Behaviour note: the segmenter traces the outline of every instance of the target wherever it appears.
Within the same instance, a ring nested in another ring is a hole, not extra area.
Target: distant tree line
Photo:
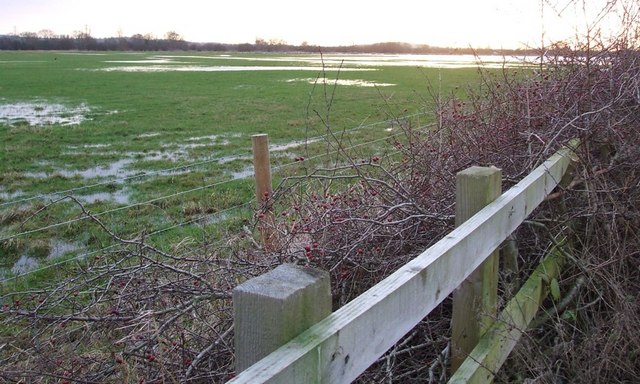
[[[459,48],[434,47],[427,45],[416,45],[398,42],[386,42],[363,45],[337,46],[323,46],[311,45],[305,42],[300,45],[292,45],[281,39],[268,39],[257,38],[254,43],[231,44],[227,43],[201,43],[185,41],[180,34],[174,31],[170,31],[160,38],[156,37],[152,34],[137,34],[127,37],[122,36],[105,38],[95,38],[87,31],[79,31],[71,35],[57,35],[48,29],[37,32],[26,32],[18,34],[0,35],[0,50],[58,50],[103,51],[210,51],[233,52],[302,52],[315,53],[321,50],[325,52],[348,53],[414,54],[520,54],[533,53],[526,50],[504,50]]]
[[[86,31],[79,31],[71,35],[57,35],[49,30],[43,30],[37,33],[30,32],[8,35],[0,35],[0,50],[79,50],[102,51],[155,51],[178,50],[189,50],[191,43],[184,41],[181,35],[173,31],[167,32],[163,38],[157,38],[152,34],[135,34],[129,37],[96,38]]]

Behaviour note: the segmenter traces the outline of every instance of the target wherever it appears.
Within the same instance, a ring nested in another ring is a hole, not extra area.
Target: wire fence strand
[[[142,171],[138,174],[132,176],[118,177],[96,183],[75,188],[34,195],[0,203],[0,207],[4,207],[18,204],[40,199],[54,199],[64,195],[68,195],[77,192],[114,184],[119,184],[143,178],[172,173],[177,171],[186,170],[201,166],[223,161],[230,158],[240,158],[243,154],[232,154],[213,158],[192,163],[184,164],[178,166],[151,171]],[[397,118],[380,121],[354,127],[343,131],[345,133],[356,132],[360,130],[400,120],[413,118],[419,116],[423,116],[429,114],[426,112],[419,112],[413,114],[401,116]],[[311,141],[317,141],[326,137],[326,134],[306,138],[300,141],[303,143]],[[283,145],[297,142],[298,141],[294,141]],[[275,144],[276,147],[283,144]]]
[[[47,230],[100,216],[144,205],[152,204],[162,200],[191,193],[237,181],[239,179],[230,179],[199,187],[152,199],[142,202],[112,209],[87,216],[82,217],[23,232],[2,238],[1,242]],[[232,211],[251,205],[254,201],[249,201],[212,213],[200,216],[147,233],[146,237],[151,237],[199,222],[209,220],[213,217],[220,217]],[[6,279],[0,280],[0,284],[15,280],[22,277],[71,262],[86,258],[97,253],[103,253],[112,249],[122,244],[112,244],[112,245],[96,250],[89,252],[81,253],[72,258],[60,260],[42,267],[24,272]],[[337,154],[341,152],[345,153],[351,150],[389,140],[405,133],[401,131],[384,137],[352,145],[348,147],[337,149],[304,159],[307,163],[324,157]],[[289,167],[301,164],[297,162],[292,162],[273,167],[273,172],[279,172]],[[425,130],[433,126],[433,123],[415,128],[416,131]],[[223,239],[216,243],[224,243]],[[198,164],[205,164],[210,162],[202,162]],[[252,175],[246,175],[245,179]]]

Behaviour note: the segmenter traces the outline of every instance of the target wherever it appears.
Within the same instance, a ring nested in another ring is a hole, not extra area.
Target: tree
[[[173,31],[169,31],[165,34],[165,38],[166,40],[175,41],[183,41],[183,37],[178,33],[172,30]]]
[[[37,33],[33,32],[21,32],[19,36],[24,38],[31,39],[35,39],[38,37]]]
[[[42,29],[37,33],[38,37],[45,39],[51,39],[57,37],[55,33],[52,30],[48,29]]]

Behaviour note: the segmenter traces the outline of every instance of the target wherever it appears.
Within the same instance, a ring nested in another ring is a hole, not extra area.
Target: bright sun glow
[[[47,29],[57,34],[72,34],[76,31],[88,31],[95,37],[127,36],[150,33],[161,38],[167,31],[176,31],[187,40],[198,42],[253,43],[257,38],[283,40],[291,44],[344,45],[394,41],[442,46],[485,48],[520,48],[528,46],[539,46],[543,38],[546,42],[570,38],[586,26],[585,18],[593,19],[596,10],[601,8],[605,0],[589,1],[589,9],[572,5],[570,0],[556,3],[544,1],[544,9],[539,1],[507,0],[460,0],[417,2],[410,0],[397,0],[393,2],[353,1],[326,0],[322,2],[237,0],[225,2],[208,2],[196,0],[184,0],[180,2],[136,1],[113,0],[108,1],[61,0],[3,0],[0,16],[0,34],[35,32]]]

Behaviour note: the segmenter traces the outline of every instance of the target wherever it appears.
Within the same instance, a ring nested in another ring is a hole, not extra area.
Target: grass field
[[[380,60],[374,57],[244,54],[225,55],[190,53],[138,53],[0,52],[0,257],[0,269],[18,274],[44,259],[108,246],[110,240],[99,227],[78,220],[82,208],[68,198],[61,202],[56,200],[71,195],[124,239],[143,233],[162,233],[157,242],[167,247],[186,238],[204,239],[223,236],[225,231],[239,229],[251,215],[253,188],[251,180],[251,134],[269,133],[276,179],[300,171],[301,165],[294,160],[302,156],[308,159],[331,151],[326,140],[331,133],[341,135],[348,145],[376,142],[359,148],[360,156],[385,151],[383,138],[395,134],[397,121],[423,126],[433,120],[428,113],[433,104],[433,91],[445,96],[479,80],[476,68],[429,68],[402,58]],[[317,140],[300,145],[309,138]]]

